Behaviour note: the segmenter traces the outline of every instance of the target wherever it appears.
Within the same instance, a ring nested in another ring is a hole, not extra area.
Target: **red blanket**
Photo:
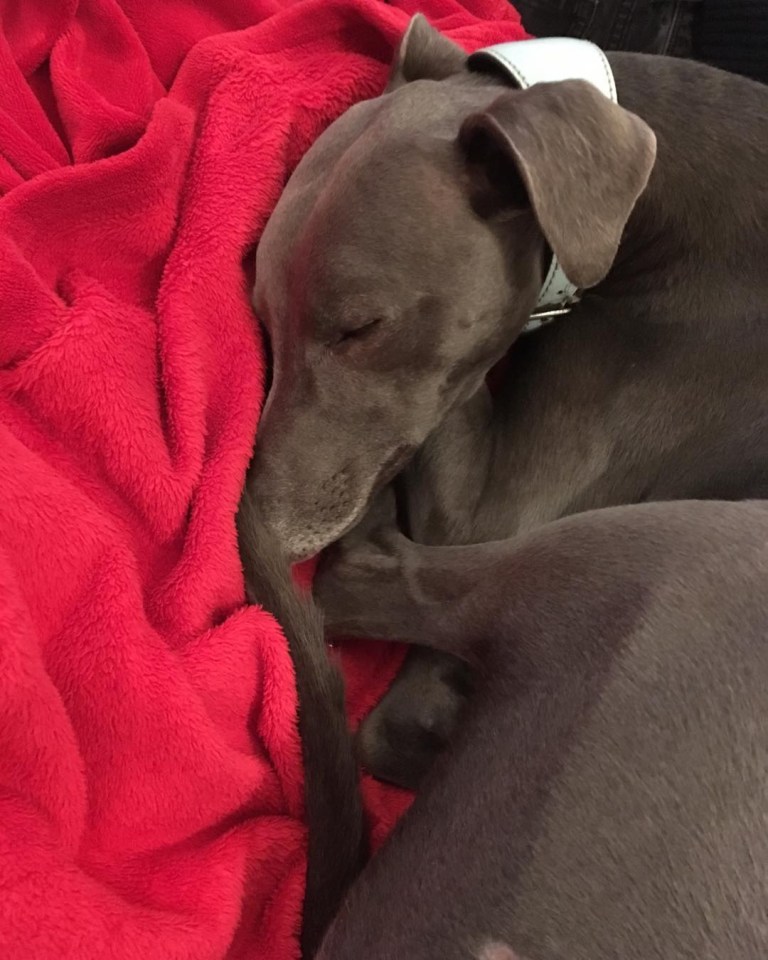
[[[507,0],[400,0],[394,4],[357,0],[0,0],[0,822],[0,956],[3,960],[241,958],[295,958],[302,897],[305,839],[292,667],[279,628],[265,612],[246,607],[233,519],[263,395],[264,357],[249,307],[249,270],[255,243],[287,176],[314,137],[353,101],[380,91],[395,41],[418,6],[467,49],[523,34]],[[353,720],[374,702],[398,663],[399,652],[385,646],[351,648],[345,655]],[[384,837],[408,798],[367,782],[366,793],[375,842]]]

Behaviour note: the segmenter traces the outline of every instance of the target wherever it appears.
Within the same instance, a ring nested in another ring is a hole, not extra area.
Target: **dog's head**
[[[534,308],[552,249],[572,282],[584,288],[596,284],[608,273],[629,215],[652,170],[655,139],[645,124],[582,81],[537,85],[524,92],[506,88],[498,79],[469,73],[464,52],[416,16],[403,39],[384,96],[354,106],[320,137],[293,174],[268,224],[258,248],[254,305],[271,338],[274,378],[261,421],[249,486],[266,518],[295,559],[317,552],[352,526],[375,491],[399,470],[450,409],[476,392],[491,366],[507,351]]]

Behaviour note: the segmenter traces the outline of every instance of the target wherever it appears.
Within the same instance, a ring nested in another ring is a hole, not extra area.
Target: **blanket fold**
[[[380,92],[395,43],[417,6],[466,49],[523,35],[516,13],[504,0],[294,0],[0,0],[0,799],[0,956],[7,960],[236,960],[289,960],[297,955],[305,860],[301,762],[292,667],[279,626],[262,610],[246,607],[233,521],[264,392],[264,353],[248,300],[253,247],[286,179],[313,139],[352,102]],[[396,646],[351,644],[342,650],[353,722],[379,697],[402,658]],[[382,841],[409,799],[404,795],[366,780],[365,792],[375,844]]]

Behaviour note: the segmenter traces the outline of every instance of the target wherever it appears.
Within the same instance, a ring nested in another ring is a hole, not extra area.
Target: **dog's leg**
[[[462,607],[473,604],[473,588],[484,582],[496,555],[502,565],[509,549],[506,542],[458,547],[449,547],[418,544],[407,538],[388,518],[378,525],[369,518],[326,552],[315,581],[315,595],[325,613],[327,630],[335,634],[382,640],[393,639],[442,651],[461,657],[468,655],[469,639],[466,634],[467,614]],[[388,512],[383,505],[394,500],[393,490],[387,489],[380,496],[373,513],[382,518]]]
[[[363,721],[357,735],[357,751],[362,764],[378,778],[415,790],[437,754],[446,746],[459,721],[471,683],[471,672],[464,662],[448,654],[421,646],[414,646],[388,692]],[[490,473],[496,433],[491,397],[485,385],[466,403],[450,412],[438,430],[431,436],[398,483],[402,511],[401,522],[415,542],[429,545],[470,543],[477,504]],[[359,544],[373,528],[394,527],[394,506],[387,490],[367,513],[352,539]]]
[[[316,596],[327,611],[326,626],[330,633],[376,639],[398,639],[416,644],[389,690],[360,726],[356,740],[358,758],[375,777],[414,790],[453,734],[465,704],[471,677],[467,664],[439,648],[454,641],[439,629],[440,610],[427,614],[432,602],[422,593],[419,583],[420,564],[426,572],[432,568],[424,556],[445,548],[418,546],[400,533],[394,522],[395,507],[393,490],[389,488],[382,493],[360,526],[327,551],[315,581]]]

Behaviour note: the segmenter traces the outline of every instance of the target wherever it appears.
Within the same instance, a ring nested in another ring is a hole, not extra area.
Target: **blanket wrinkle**
[[[312,141],[350,104],[381,91],[395,44],[417,9],[468,50],[525,34],[507,0],[165,0],[0,0],[0,754],[0,956],[8,960],[292,960],[298,956],[306,845],[293,669],[280,628],[266,612],[246,605],[233,521],[264,394],[264,354],[249,303],[248,262],[286,179]],[[350,723],[356,723],[380,696],[403,658],[397,645],[346,642],[337,647],[347,679]],[[374,845],[381,844],[411,798],[366,778],[364,789]]]

